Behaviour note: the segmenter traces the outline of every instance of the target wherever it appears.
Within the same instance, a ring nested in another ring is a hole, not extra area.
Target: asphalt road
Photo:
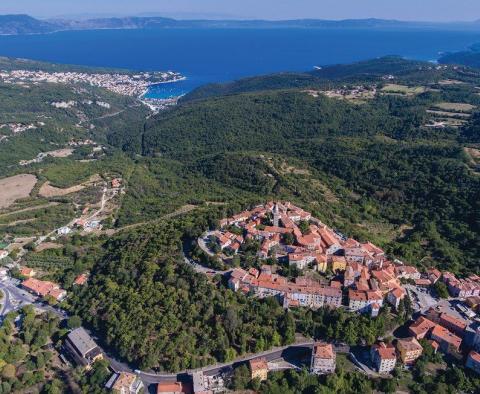
[[[185,379],[188,374],[201,371],[206,375],[211,376],[230,371],[238,364],[240,364],[256,358],[263,357],[268,361],[272,361],[281,358],[294,358],[303,354],[311,349],[314,342],[312,341],[308,341],[271,350],[238,358],[228,363],[221,363],[193,370],[187,370],[174,374],[162,373],[158,374],[145,372],[137,370],[135,371],[146,385],[155,384],[161,382],[181,381]]]

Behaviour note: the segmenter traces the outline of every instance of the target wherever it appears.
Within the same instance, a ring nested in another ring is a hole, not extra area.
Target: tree
[[[44,299],[49,305],[54,306],[58,304],[58,302],[53,296],[49,295],[48,295],[44,297]]]
[[[287,311],[282,320],[280,328],[281,328],[281,332],[283,336],[284,340],[283,339],[284,344],[290,344],[294,342],[295,340],[295,336],[296,328],[295,321],[290,311]]]
[[[67,326],[71,329],[73,329],[77,328],[81,326],[82,322],[81,318],[77,315],[74,315],[70,317],[67,322]]]
[[[358,329],[356,325],[353,320],[350,320],[345,328],[344,334],[344,338],[345,342],[351,345],[353,345],[357,343],[358,338],[357,329]]]
[[[298,226],[303,235],[308,234],[310,232],[309,223],[308,221],[303,220],[299,222]]]
[[[42,391],[42,394],[61,394],[62,392],[62,382],[57,379],[54,379],[53,381],[45,385]]]
[[[285,235],[284,233],[283,239],[285,243],[285,244],[289,245],[293,245],[295,241],[295,238],[292,233],[286,233]]]
[[[250,378],[250,372],[248,368],[245,364],[243,364],[235,369],[232,379],[231,383],[232,389],[237,390],[244,390],[247,386],[251,379]]]
[[[110,374],[108,368],[109,364],[107,360],[98,360],[93,365],[91,374],[89,378],[90,384],[97,386],[102,385],[103,385]]]
[[[434,288],[438,296],[441,298],[447,299],[449,296],[449,294],[447,286],[443,282],[439,281],[437,281],[434,286]]]
[[[2,377],[4,377],[6,379],[14,379],[16,374],[16,369],[14,365],[12,364],[7,364],[3,367],[2,372]]]
[[[392,393],[396,392],[397,388],[397,380],[395,379],[383,379],[380,381],[379,388],[380,390],[385,393]]]
[[[43,368],[45,365],[45,359],[43,353],[38,353],[35,359],[36,364],[36,368],[39,369]]]

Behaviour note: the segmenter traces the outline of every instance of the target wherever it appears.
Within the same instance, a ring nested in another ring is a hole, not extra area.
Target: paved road
[[[228,363],[220,363],[198,369],[181,371],[175,374],[161,373],[163,374],[150,373],[142,371],[136,370],[143,382],[148,385],[168,381],[175,381],[190,373],[202,371],[206,375],[212,376],[220,373],[221,372],[227,372],[232,370],[236,364],[242,363],[256,358],[263,357],[268,361],[272,361],[277,360],[283,356],[287,351],[291,356],[297,353],[304,352],[306,348],[311,348],[314,342],[313,340],[277,348],[255,354],[252,354],[238,358]]]
[[[190,259],[185,256],[184,257],[184,262],[192,267],[196,272],[204,274],[214,275],[218,274],[220,275],[224,275],[231,271],[224,271],[216,270],[211,268],[205,267]]]
[[[212,231],[208,231],[200,237],[199,237],[197,241],[199,246],[202,250],[203,252],[212,257],[215,255],[214,253],[210,251],[206,244],[206,240],[207,240],[209,236],[213,235],[214,232]]]

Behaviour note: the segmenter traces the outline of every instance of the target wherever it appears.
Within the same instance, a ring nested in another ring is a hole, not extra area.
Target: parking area
[[[442,300],[437,304],[436,308],[439,312],[446,313],[463,320],[469,320],[467,316],[457,307],[462,304],[462,302],[458,300]]]
[[[405,289],[406,289],[411,300],[415,311],[420,311],[424,312],[430,308],[436,306],[439,300],[433,296],[428,288],[421,287],[412,285],[404,285]]]

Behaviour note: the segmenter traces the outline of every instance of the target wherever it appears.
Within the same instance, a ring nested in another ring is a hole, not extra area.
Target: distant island
[[[0,15],[0,35],[13,35],[46,34],[61,31],[107,29],[180,28],[257,28],[261,29],[276,28],[310,28],[323,29],[354,28],[377,29],[442,29],[465,30],[480,30],[480,21],[468,22],[443,23],[435,22],[411,22],[377,19],[373,18],[367,19],[329,20],[307,19],[275,21],[263,20],[181,20],[159,17],[139,17],[103,18],[83,20],[60,19],[40,20],[27,15]]]

